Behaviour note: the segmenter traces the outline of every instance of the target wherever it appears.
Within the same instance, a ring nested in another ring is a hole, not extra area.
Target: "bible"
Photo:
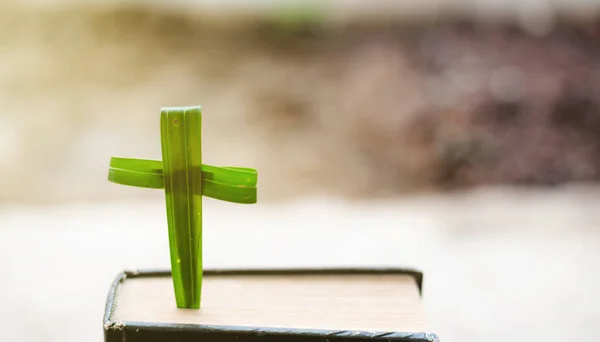
[[[174,342],[208,341],[223,342],[272,342],[286,340],[297,342],[346,342],[371,340],[384,341],[438,342],[438,335],[428,331],[426,316],[421,300],[423,275],[420,271],[405,269],[312,269],[276,270],[204,270],[203,305],[199,310],[177,308],[174,304],[174,296],[171,273],[167,271],[127,271],[118,275],[108,293],[104,318],[104,342]]]

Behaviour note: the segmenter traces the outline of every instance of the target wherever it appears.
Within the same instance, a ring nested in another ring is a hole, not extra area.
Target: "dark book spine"
[[[279,342],[283,341],[290,342],[365,342],[369,341],[394,342],[439,342],[438,336],[432,333],[367,332],[355,331],[333,331],[317,330],[270,328],[264,327],[258,328],[226,326],[209,326],[178,324],[153,324],[137,322],[115,322],[105,325],[105,342],[197,342],[201,341],[220,342]]]

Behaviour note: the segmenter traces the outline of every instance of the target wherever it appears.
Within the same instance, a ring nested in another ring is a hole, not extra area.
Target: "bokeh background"
[[[406,266],[425,271],[424,301],[432,329],[444,341],[555,341],[600,339],[600,284],[599,215],[600,143],[600,2],[592,0],[464,1],[201,1],[132,1],[4,0],[0,5],[0,308],[0,341],[101,341],[104,298],[112,280],[121,269],[169,267],[163,192],[115,185],[106,180],[110,156],[160,159],[159,108],[202,104],[204,115],[203,159],[207,164],[248,166],[259,169],[259,204],[240,207],[205,199],[205,261],[207,267]]]

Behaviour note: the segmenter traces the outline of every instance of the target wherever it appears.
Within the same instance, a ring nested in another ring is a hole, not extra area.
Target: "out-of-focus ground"
[[[530,191],[499,189],[483,189],[470,193],[439,196],[422,196],[391,200],[348,202],[327,197],[307,198],[294,202],[241,206],[210,200],[205,200],[205,267],[409,266],[425,271],[424,301],[432,331],[437,333],[443,342],[564,341],[595,341],[599,339],[600,299],[596,291],[600,286],[599,213],[600,188],[567,188],[552,191]],[[0,341],[100,341],[102,336],[102,311],[108,287],[118,271],[125,269],[169,267],[167,235],[163,205],[159,200],[127,201],[97,205],[68,205],[34,208],[17,206],[0,210],[0,237],[2,281],[0,285]],[[162,197],[159,190],[153,196]]]
[[[0,5],[0,226],[0,341],[100,341],[103,303],[111,279],[123,268],[169,267],[162,192],[121,186],[106,182],[108,162],[112,155],[160,159],[159,112],[162,106],[202,105],[204,109],[203,158],[207,164],[248,166],[259,169],[259,203],[250,207],[205,200],[205,258],[208,267],[364,265],[414,266],[425,271],[425,301],[433,330],[443,341],[538,341],[593,340],[600,338],[600,317],[598,229],[600,156],[600,27],[596,18],[600,4],[589,2],[443,2],[396,2],[330,2],[324,12],[310,7],[273,12],[270,3],[237,2],[228,7],[209,2],[182,1],[170,7],[158,2],[90,2],[6,1]]]

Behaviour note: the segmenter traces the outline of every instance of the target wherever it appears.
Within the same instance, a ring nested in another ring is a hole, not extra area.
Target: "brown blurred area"
[[[600,122],[598,97],[600,90],[599,26],[593,11],[550,12],[538,11],[529,16],[479,16],[457,13],[415,16],[399,11],[340,11],[306,7],[250,12],[232,9],[221,12],[118,3],[101,5],[5,6],[0,12],[0,100],[4,109],[0,115],[1,201],[48,203],[113,199],[144,196],[145,192],[106,184],[107,163],[111,155],[160,159],[158,115],[162,106],[202,105],[204,110],[204,162],[214,165],[247,165],[260,170],[261,199],[267,201],[309,194],[331,193],[346,197],[365,197],[462,188],[483,185],[547,185],[598,181],[600,164]]]

